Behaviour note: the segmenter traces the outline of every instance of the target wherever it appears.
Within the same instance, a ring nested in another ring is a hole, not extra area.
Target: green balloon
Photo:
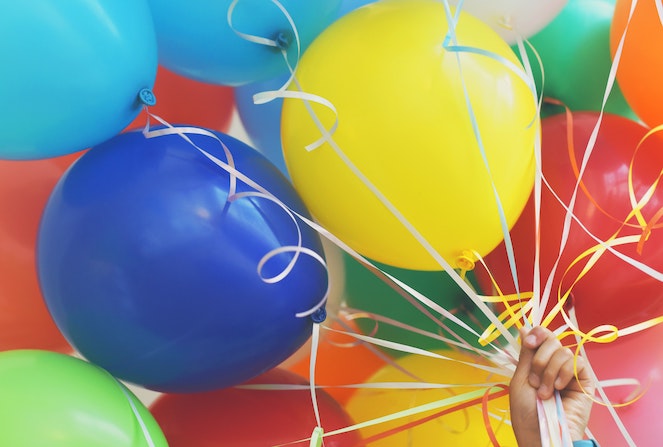
[[[348,307],[386,317],[407,325],[451,339],[456,340],[434,320],[423,313],[389,285],[349,255],[344,254],[345,272],[345,299]],[[490,324],[488,319],[445,271],[420,271],[401,269],[372,261],[376,266],[413,288],[445,309],[452,312],[480,335]],[[357,320],[358,327],[364,333],[379,338],[427,350],[449,349],[449,345],[442,341],[385,323],[371,320],[362,318]],[[434,317],[472,346],[480,347],[476,336],[432,310]],[[478,290],[474,276],[468,271],[467,278],[473,289]],[[385,349],[392,356],[399,357],[407,354],[400,351]]]
[[[545,74],[544,95],[562,101],[573,111],[596,111],[600,110],[612,62],[610,51],[610,28],[615,7],[615,0],[570,0],[557,17],[538,33],[528,39],[540,56]],[[604,111],[633,119],[638,119],[625,100],[621,91],[615,82]],[[525,44],[537,87],[537,91],[541,91],[541,72],[539,64],[531,49]],[[542,116],[563,112],[564,108],[544,103]],[[518,48],[514,46],[514,51],[520,56]]]
[[[76,358],[55,352],[32,350],[15,350],[0,353],[0,435],[0,446],[40,447],[149,447],[148,441],[130,403],[130,399],[143,422],[155,447],[166,447],[167,443],[161,429],[144,405],[128,390],[101,368]]]

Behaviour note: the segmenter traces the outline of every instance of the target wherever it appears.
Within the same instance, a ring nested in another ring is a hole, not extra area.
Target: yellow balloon
[[[536,102],[527,84],[504,63],[520,64],[510,47],[484,23],[462,12],[456,30],[459,45],[474,47],[498,56],[498,60],[484,55],[448,51],[442,47],[448,30],[442,2],[431,0],[386,0],[367,5],[341,18],[322,33],[303,55],[295,75],[303,91],[329,100],[338,112],[338,128],[332,136],[338,147],[453,268],[465,250],[475,250],[484,256],[504,238],[496,200],[472,125],[463,89],[463,80],[472,105],[490,169],[509,228],[515,223],[531,192],[534,176],[534,142],[538,135]],[[321,224],[363,255],[386,264],[417,270],[441,270],[440,266],[327,143],[309,152],[306,147],[322,136],[302,99],[285,99],[282,117],[282,139],[285,161],[293,183],[309,209]],[[331,128],[337,116],[329,108],[313,102],[309,104],[325,127]],[[457,61],[458,53],[462,64],[462,78]]]
[[[410,390],[402,389],[359,389],[346,404],[346,411],[357,424],[411,408],[479,389],[467,385],[472,384],[501,382],[508,383],[508,379],[494,375],[471,366],[449,361],[416,355],[410,355],[396,360],[397,365],[425,382],[458,385],[449,389]],[[450,413],[417,426],[371,443],[370,447],[395,447],[466,446],[486,446],[491,445],[483,419],[481,404]],[[501,447],[517,447],[515,436],[509,423],[508,410],[509,406],[508,395],[489,401],[488,410],[492,414],[504,420],[491,419],[491,424]],[[440,411],[433,411],[365,428],[360,431],[363,440],[401,425],[425,418]],[[392,365],[387,365],[374,374],[367,382],[413,382],[412,378]],[[439,354],[474,364],[481,362],[476,358],[467,354],[450,351],[437,351]]]

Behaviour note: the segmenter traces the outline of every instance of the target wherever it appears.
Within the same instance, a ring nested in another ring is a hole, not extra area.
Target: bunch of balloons
[[[23,0],[0,15],[0,54],[7,63],[0,75],[0,377],[6,426],[0,434],[5,445],[108,446],[314,445],[317,441],[335,447],[450,444],[513,445],[506,391],[518,347],[515,328],[528,322],[554,328],[565,342],[575,336],[599,380],[629,376],[658,390],[661,361],[653,341],[663,318],[663,197],[659,185],[663,171],[659,80],[663,74],[663,13],[652,0],[387,0],[71,0],[63,4],[39,0]],[[600,397],[607,410],[595,412],[590,427],[600,443],[620,435],[628,445],[653,446],[663,433],[640,425],[656,403],[646,393],[622,409],[612,405],[633,400],[631,394],[610,389]],[[143,388],[161,393],[151,406],[130,391]],[[622,355],[633,369],[609,361]],[[240,123],[245,135],[233,135]]]

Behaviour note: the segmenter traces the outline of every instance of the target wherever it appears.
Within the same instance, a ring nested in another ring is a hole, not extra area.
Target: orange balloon
[[[376,371],[385,365],[385,361],[366,347],[360,344],[353,338],[332,332],[324,335],[319,345],[316,361],[315,383],[321,385],[332,386],[363,383]],[[357,390],[352,388],[326,388],[325,391],[341,404],[345,404]],[[287,369],[309,379],[310,354]],[[331,323],[331,328],[339,330],[346,330],[338,323]],[[346,323],[356,332],[360,330],[352,323]]]
[[[42,298],[35,268],[35,246],[40,218],[45,205],[52,189],[65,170],[81,153],[61,157],[31,161],[12,161],[0,160],[0,350],[23,349],[40,349],[67,352],[72,350],[54,323]]]
[[[654,0],[638,1],[627,32],[617,73],[617,81],[628,103],[641,120],[652,127],[663,124],[663,109],[660,105],[663,101],[663,91],[660,87],[661,78],[663,78],[663,28]],[[614,56],[625,29],[631,6],[631,0],[617,0],[610,34],[612,55]]]
[[[188,124],[223,132],[227,131],[230,125],[234,108],[234,93],[231,87],[223,86],[201,82],[179,75],[160,66],[153,89],[157,103],[148,109],[151,113],[160,117],[172,124]],[[147,118],[146,113],[141,113],[126,129],[137,129],[145,126]],[[150,125],[160,125],[152,120]]]

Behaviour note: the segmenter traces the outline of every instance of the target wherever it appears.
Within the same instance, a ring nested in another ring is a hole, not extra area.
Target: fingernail
[[[536,342],[537,340],[535,335],[529,334],[531,335],[526,336],[524,340],[524,344],[530,347],[534,347],[536,344]]]
[[[534,388],[538,388],[540,384],[540,380],[538,376],[535,374],[530,374],[529,377],[529,384]]]
[[[539,387],[538,392],[540,398],[545,399],[549,397],[549,391],[548,387],[544,384]]]

